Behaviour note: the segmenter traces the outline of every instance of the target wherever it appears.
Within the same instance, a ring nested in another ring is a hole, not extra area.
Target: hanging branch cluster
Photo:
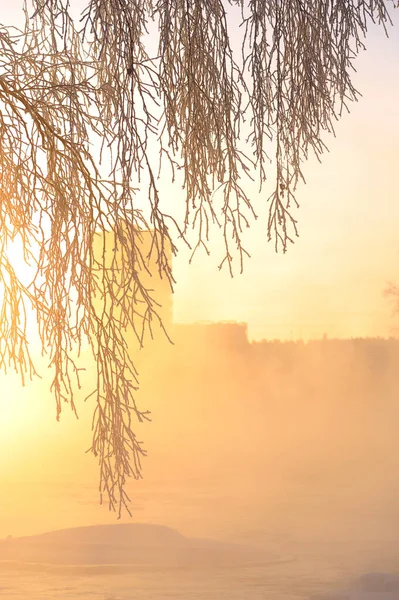
[[[251,0],[250,5],[250,16],[245,19],[245,36],[243,48],[243,61],[251,76],[251,127],[250,140],[255,150],[256,162],[260,169],[261,185],[266,179],[268,158],[264,140],[274,141],[275,185],[269,200],[268,239],[274,238],[276,250],[280,244],[284,252],[288,242],[293,242],[292,235],[298,236],[297,223],[292,213],[292,207],[298,206],[295,197],[298,180],[304,180],[302,165],[312,150],[318,161],[326,148],[324,139],[325,133],[334,133],[334,123],[359,95],[351,80],[353,62],[360,50],[364,48],[363,41],[370,23],[391,24],[387,3],[383,1],[309,0]]]
[[[74,390],[79,383],[79,362],[76,357],[83,341],[90,344],[97,368],[92,450],[100,462],[100,487],[113,509],[127,508],[126,477],[140,477],[143,450],[133,431],[132,417],[149,418],[136,405],[137,374],[125,332],[133,332],[140,345],[153,320],[160,322],[156,299],[144,281],[150,262],[141,240],[143,230],[151,231],[150,259],[172,286],[170,250],[175,251],[171,232],[187,240],[191,228],[198,232],[192,250],[207,246],[211,222],[220,226],[225,242],[225,255],[221,262],[231,270],[235,251],[241,267],[246,253],[241,236],[256,211],[246,191],[247,180],[258,176],[261,188],[269,174],[270,155],[274,161],[274,190],[269,200],[268,237],[284,250],[298,232],[293,212],[297,182],[303,178],[303,162],[312,150],[319,159],[325,147],[324,135],[357,95],[349,76],[369,22],[390,23],[388,8],[396,3],[377,0],[91,0],[77,23],[71,16],[69,3],[62,0],[34,0],[25,9],[25,29],[0,26],[0,312],[0,368],[18,370],[24,379],[36,373],[27,335],[27,314],[36,316],[42,346],[53,369],[53,384],[58,418],[65,400],[76,410]],[[180,223],[172,207],[166,214],[159,189],[160,172],[183,184],[185,208]],[[241,13],[243,36],[237,54],[230,32],[230,11]],[[28,280],[17,272],[12,253],[19,246],[32,276]],[[149,52],[153,35],[157,35],[157,50]]]

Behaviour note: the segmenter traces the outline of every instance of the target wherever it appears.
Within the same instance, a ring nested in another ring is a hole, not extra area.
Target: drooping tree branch
[[[189,242],[191,228],[197,232],[192,251],[204,246],[207,252],[210,224],[219,226],[226,245],[220,266],[226,265],[232,273],[236,257],[242,271],[245,250],[243,232],[257,213],[246,183],[258,176],[261,189],[267,178],[274,180],[274,190],[269,199],[268,238],[284,251],[297,233],[295,193],[311,151],[320,159],[336,120],[358,96],[350,78],[354,60],[361,49],[369,23],[390,24],[388,8],[398,3],[379,0],[131,0],[90,0],[80,20],[73,19],[69,3],[58,0],[35,0],[25,8],[25,30],[0,27],[0,316],[0,368],[14,368],[24,377],[36,374],[27,332],[28,316],[34,314],[43,349],[53,370],[52,388],[59,417],[65,401],[77,412],[76,389],[80,384],[79,349],[84,342],[90,346],[96,365],[95,403],[92,450],[100,464],[100,490],[118,512],[129,505],[124,486],[129,476],[140,477],[143,448],[135,436],[132,418],[147,419],[149,413],[136,405],[137,373],[130,340],[133,336],[140,347],[154,323],[162,324],[156,296],[145,278],[154,263],[158,274],[173,285],[170,256],[177,236]],[[160,174],[182,185],[183,218],[177,218],[173,202],[166,203],[159,190]],[[241,12],[242,39],[231,39],[231,11]],[[29,266],[29,277],[19,275],[13,256],[17,248]],[[150,232],[151,242],[144,251],[143,231]],[[274,164],[271,178],[269,172],[271,156]]]

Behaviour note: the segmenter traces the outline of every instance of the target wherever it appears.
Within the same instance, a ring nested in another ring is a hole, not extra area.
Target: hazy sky
[[[311,159],[303,169],[308,185],[300,185],[297,196],[301,208],[296,212],[300,235],[285,255],[275,254],[273,243],[267,243],[267,206],[268,188],[259,196],[256,186],[248,185],[248,194],[253,198],[258,218],[246,236],[246,248],[252,253],[245,266],[245,272],[232,280],[227,272],[219,272],[218,265],[223,255],[220,236],[215,235],[211,247],[211,256],[200,255],[188,266],[188,254],[183,250],[173,263],[176,282],[174,300],[174,320],[180,322],[233,320],[248,322],[250,338],[257,339],[281,337],[287,339],[320,337],[324,334],[341,337],[391,335],[394,324],[390,307],[382,293],[388,280],[398,280],[399,243],[397,235],[399,211],[396,158],[399,146],[399,110],[397,101],[399,84],[399,11],[395,11],[395,27],[389,29],[390,39],[386,37],[381,27],[371,27],[366,42],[367,50],[361,53],[355,64],[354,84],[363,96],[336,125],[336,138],[325,136],[330,152],[324,155],[322,165]],[[161,180],[160,189],[164,197],[174,203],[184,198],[179,189]],[[5,22],[14,23],[20,14],[15,6],[5,17]],[[76,12],[86,4],[82,0],[70,3]],[[270,165],[270,181],[272,185],[274,175],[274,165]]]
[[[177,280],[174,308],[176,321],[211,320],[236,320],[249,322],[249,335],[255,339],[275,337],[292,338],[320,336],[324,333],[338,337],[389,335],[393,324],[390,309],[382,294],[387,281],[398,279],[399,242],[397,232],[399,213],[396,160],[399,147],[399,109],[397,100],[399,88],[399,15],[396,13],[396,27],[390,30],[390,39],[386,39],[382,28],[371,28],[366,44],[368,49],[359,56],[354,82],[364,96],[336,126],[337,138],[326,138],[330,153],[325,155],[321,165],[313,159],[304,168],[307,185],[301,185],[298,191],[300,208],[297,212],[300,236],[285,255],[276,255],[272,244],[266,242],[266,206],[267,191],[261,196],[253,194],[260,217],[247,236],[247,246],[253,257],[246,263],[244,275],[238,276],[232,281],[227,273],[221,274],[217,268],[221,248],[216,248],[212,256],[198,258],[188,267],[185,256],[177,257],[174,268]],[[269,176],[273,179],[273,165]]]

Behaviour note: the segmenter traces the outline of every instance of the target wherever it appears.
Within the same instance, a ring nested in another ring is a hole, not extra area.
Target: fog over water
[[[205,538],[222,542],[225,554],[216,556],[209,546],[181,551],[177,559],[168,544],[156,542],[152,553],[127,556],[120,548],[112,559],[97,546],[91,546],[90,559],[85,560],[86,547],[68,551],[62,543],[34,556],[8,554],[3,546],[0,579],[3,597],[32,598],[134,599],[187,598],[263,598],[278,599],[311,598],[343,585],[366,572],[399,573],[399,512],[397,505],[399,478],[397,378],[399,362],[399,341],[379,339],[249,343],[244,324],[202,324],[174,328],[175,346],[158,341],[140,354],[142,383],[139,402],[152,405],[153,421],[142,429],[149,455],[144,464],[144,480],[129,483],[134,518],[123,517],[122,522],[160,525],[173,529],[188,539]],[[29,483],[11,477],[0,493],[1,512],[0,535],[16,537],[84,525],[115,524],[115,515],[98,505],[95,464],[80,454],[87,445],[84,435],[85,415],[76,427],[76,449],[62,433],[58,442],[52,441],[52,462],[69,466],[57,476],[49,460],[48,480],[33,476]],[[30,459],[40,461],[40,450],[33,447]],[[103,543],[111,545],[112,535],[105,530]],[[104,566],[115,561],[120,568]],[[128,538],[140,544],[134,533]]]

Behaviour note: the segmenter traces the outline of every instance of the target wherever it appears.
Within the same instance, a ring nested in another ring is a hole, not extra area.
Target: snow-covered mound
[[[168,527],[159,525],[139,523],[130,523],[126,524],[119,524],[86,526],[53,531],[33,536],[17,538],[18,543],[26,544],[31,542],[49,544],[61,545],[70,544],[98,544],[132,546],[162,546],[179,545],[184,544],[187,539],[177,531]]]
[[[189,538],[170,528],[157,525],[133,523],[129,524],[105,525],[74,528],[50,532],[38,535],[0,541],[0,561],[30,563],[43,563],[57,565],[138,565],[169,566],[226,565],[247,563],[256,560],[269,560],[275,557],[259,557],[259,553],[249,547],[213,540]]]

